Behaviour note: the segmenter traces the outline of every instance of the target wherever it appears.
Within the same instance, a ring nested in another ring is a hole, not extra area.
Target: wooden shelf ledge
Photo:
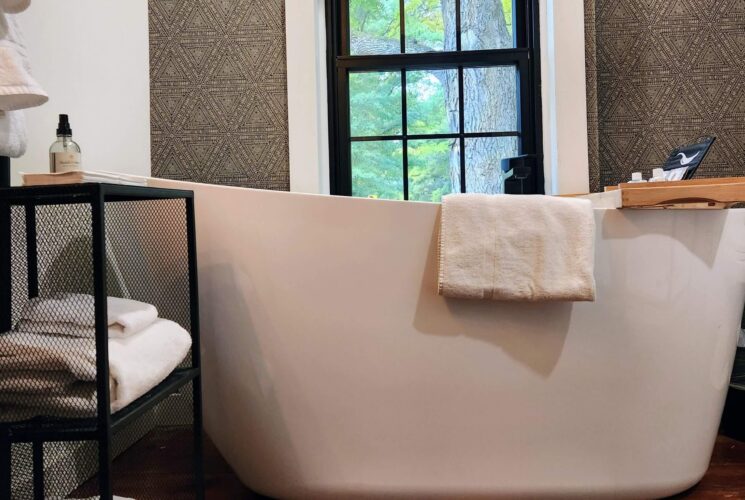
[[[596,208],[651,209],[726,209],[738,204],[745,203],[745,177],[733,177],[652,183],[625,183],[614,186],[607,187],[604,193],[597,193],[581,196],[592,200]]]

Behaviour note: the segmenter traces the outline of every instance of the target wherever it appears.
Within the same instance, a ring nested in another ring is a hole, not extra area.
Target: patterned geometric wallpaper
[[[289,170],[284,0],[149,0],[151,97],[152,170],[155,177],[276,190],[289,190]]]
[[[598,104],[597,52],[596,33],[595,0],[584,0],[585,8],[585,30],[586,52],[585,57],[588,127],[588,150],[590,191],[598,191],[601,186],[599,164]]]
[[[585,0],[586,14],[587,59],[591,189],[595,191],[630,178],[631,172],[642,170],[648,176],[652,168],[660,166],[673,148],[703,135],[717,135],[717,141],[697,173],[701,177],[745,175],[745,0]]]

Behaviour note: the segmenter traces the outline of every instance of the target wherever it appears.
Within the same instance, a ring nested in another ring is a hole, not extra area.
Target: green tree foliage
[[[349,17],[350,31],[355,34],[370,37],[399,41],[399,29],[400,23],[399,0],[349,0]]]
[[[349,82],[351,134],[354,138],[402,134],[402,85],[400,72],[351,73]],[[352,146],[352,180],[354,196],[394,199],[403,199],[403,142],[397,141],[355,141]],[[399,29],[400,23],[399,0],[350,0],[350,26],[353,54],[382,54],[400,51]],[[406,86],[408,133],[418,135],[457,132],[451,126],[450,113],[458,114],[458,109],[449,109],[443,83],[445,71],[409,71]],[[451,152],[456,145],[451,139],[409,140],[408,151],[409,198],[413,200],[438,201],[453,190],[450,173]],[[442,11],[443,0],[405,0],[406,52],[440,51],[444,49],[446,37]],[[482,0],[501,2],[508,31],[512,35],[512,0]]]
[[[352,143],[352,174],[353,196],[363,197],[393,199],[403,200],[403,181],[402,177],[403,157],[402,141],[367,141]]]

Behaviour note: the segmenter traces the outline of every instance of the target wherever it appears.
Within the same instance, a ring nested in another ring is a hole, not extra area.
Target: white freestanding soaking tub
[[[596,262],[597,302],[576,304],[528,304],[452,301],[436,296],[436,233],[439,205],[314,196],[162,182],[196,189],[204,377],[204,411],[207,432],[243,481],[255,491],[275,497],[553,498],[660,497],[683,491],[698,481],[707,469],[724,402],[745,295],[745,215],[744,211],[671,211],[595,210],[597,229]]]

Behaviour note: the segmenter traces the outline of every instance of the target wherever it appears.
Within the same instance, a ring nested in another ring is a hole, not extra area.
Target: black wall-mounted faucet
[[[529,154],[501,160],[501,167],[505,177],[504,187],[505,189],[505,194],[537,194],[538,192],[536,181],[537,156]]]

